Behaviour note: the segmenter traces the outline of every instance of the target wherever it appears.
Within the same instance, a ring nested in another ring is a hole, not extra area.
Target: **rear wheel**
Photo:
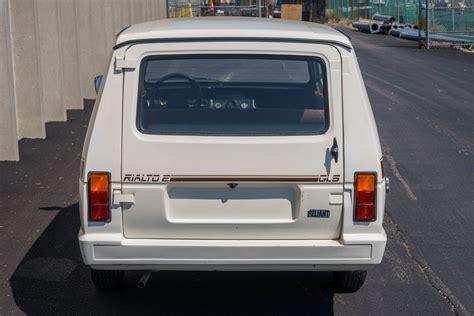
[[[367,271],[338,271],[334,273],[334,281],[335,289],[340,292],[351,293],[358,291],[365,281],[367,273]]]
[[[91,276],[93,284],[98,288],[103,290],[120,288],[124,283],[124,270],[97,270],[91,269]]]

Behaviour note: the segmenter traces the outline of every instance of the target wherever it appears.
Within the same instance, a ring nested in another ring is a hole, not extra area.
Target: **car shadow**
[[[65,208],[51,207],[41,207],[42,211],[60,210],[58,214],[34,244],[17,268],[10,281],[15,301],[18,307],[27,314],[132,314],[170,314],[177,315],[200,314],[270,314],[287,315],[313,314],[333,315],[333,304],[332,273],[327,272],[309,273],[263,272],[157,272],[152,275],[145,289],[140,289],[135,285],[139,278],[131,272],[127,277],[129,285],[123,289],[105,292],[97,290],[91,283],[89,268],[82,263],[77,237],[80,226],[78,204],[74,204]]]

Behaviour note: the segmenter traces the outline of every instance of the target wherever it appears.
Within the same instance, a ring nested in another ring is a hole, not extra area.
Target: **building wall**
[[[103,74],[115,39],[115,34],[130,24],[165,18],[167,14],[166,0],[0,0],[0,160],[19,160],[18,140],[24,138],[47,138],[45,126],[46,122],[67,120],[67,109],[83,109],[83,99],[95,99],[94,80],[95,75]]]
[[[0,0],[0,159],[7,160],[18,160],[17,127],[16,120],[15,103],[13,85],[12,56],[11,46],[9,13],[7,0]]]

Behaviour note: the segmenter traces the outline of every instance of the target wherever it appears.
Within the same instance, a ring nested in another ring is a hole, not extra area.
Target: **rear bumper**
[[[182,240],[160,239],[126,239],[120,234],[79,234],[79,241],[84,263],[96,269],[139,270],[282,270],[288,271],[331,270],[353,270],[366,269],[381,262],[386,244],[386,235],[383,230],[381,234],[358,234],[344,235],[343,240]]]

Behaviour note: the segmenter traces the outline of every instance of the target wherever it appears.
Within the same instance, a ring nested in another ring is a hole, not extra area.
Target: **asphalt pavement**
[[[331,287],[332,273],[304,273],[164,272],[154,274],[145,289],[135,288],[136,275],[129,275],[129,288],[105,293],[97,291],[90,282],[88,268],[82,264],[77,239],[79,227],[77,182],[81,149],[93,103],[85,102],[85,111],[69,111],[67,123],[47,123],[47,140],[20,140],[20,162],[0,162],[0,315],[19,314],[170,314],[177,315],[200,314],[215,314],[368,315],[431,314],[435,315],[474,314],[474,270],[473,149],[474,55],[450,49],[419,50],[414,43],[387,36],[365,34],[343,29],[352,38],[376,118],[385,158],[385,169],[391,180],[391,190],[387,198],[385,226],[389,239],[383,263],[369,271],[367,282],[358,293],[335,293]]]
[[[391,178],[393,190],[388,197],[387,214],[398,226],[407,243],[407,249],[430,283],[457,313],[474,313],[474,231],[472,227],[474,220],[474,162],[473,158],[474,94],[474,53],[464,53],[457,50],[437,48],[429,51],[418,49],[416,43],[381,35],[371,35],[350,31],[377,122],[387,169]]]

